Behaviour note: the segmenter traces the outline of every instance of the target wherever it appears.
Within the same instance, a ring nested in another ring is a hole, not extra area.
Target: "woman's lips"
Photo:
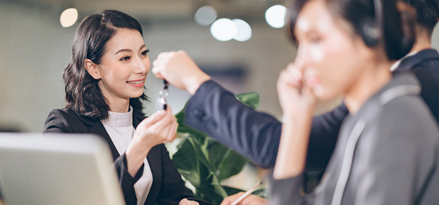
[[[145,80],[143,79],[141,80],[127,81],[127,84],[134,87],[143,87]]]

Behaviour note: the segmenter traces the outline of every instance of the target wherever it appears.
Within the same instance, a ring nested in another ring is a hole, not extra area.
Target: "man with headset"
[[[161,54],[154,63],[153,71],[159,78],[164,78],[177,87],[184,88],[193,95],[186,108],[186,123],[191,126],[210,135],[224,144],[236,150],[250,159],[263,168],[271,168],[275,164],[279,143],[282,124],[273,117],[266,114],[250,110],[234,98],[232,94],[210,80],[210,77],[203,73],[189,57],[183,52]],[[394,64],[391,69],[395,73],[409,70],[415,74],[419,80],[422,88],[421,96],[430,108],[435,118],[439,123],[439,55],[437,50],[431,48],[431,38],[433,30],[438,21],[439,13],[439,0],[400,0],[416,9],[417,14],[416,25],[416,41],[410,53],[405,57]],[[309,144],[306,166],[306,170],[324,170],[333,152],[341,124],[348,113],[347,107],[341,105],[332,111],[322,115],[314,117]],[[188,69],[196,72],[187,72],[187,76],[173,77],[173,70]],[[234,122],[238,123],[226,128],[216,129],[217,123],[215,119],[224,122]],[[267,202],[257,197],[253,196],[246,199],[243,204],[250,202],[262,204]],[[226,198],[222,204],[229,204],[241,195],[237,194]],[[251,117],[242,117],[242,112]]]

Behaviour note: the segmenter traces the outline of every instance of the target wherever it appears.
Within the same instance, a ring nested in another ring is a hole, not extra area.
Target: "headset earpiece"
[[[377,0],[373,0],[374,4],[375,16],[375,18],[369,18],[371,17],[364,18],[364,19],[360,25],[359,31],[363,39],[365,44],[369,47],[374,47],[378,46],[379,43],[383,32],[382,31],[383,28],[382,23],[383,25],[382,17],[383,17],[381,1]]]
[[[381,32],[379,26],[378,26],[376,21],[370,18],[365,18],[367,19],[364,19],[362,24],[360,24],[361,28],[360,27],[361,33],[361,35],[363,39],[365,44],[369,47],[374,47],[378,45],[381,37]]]

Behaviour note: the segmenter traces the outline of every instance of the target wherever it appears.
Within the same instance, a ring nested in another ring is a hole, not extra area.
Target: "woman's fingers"
[[[315,104],[316,100],[316,92],[320,86],[315,73],[310,69],[299,69],[294,63],[290,63],[285,70],[281,71],[278,82],[277,87],[279,99],[280,104],[285,115],[286,114],[296,113],[300,110],[311,110]]]
[[[172,114],[172,110],[170,106],[168,106],[166,111],[157,111],[160,112],[164,112],[166,113],[164,117],[160,120],[148,127],[144,127],[149,131],[145,132],[144,138],[145,137],[147,141],[152,141],[156,142],[153,144],[158,144],[173,141],[178,126],[176,119]]]
[[[166,72],[166,65],[169,61],[172,56],[175,55],[175,52],[163,52],[158,55],[157,59],[153,61],[153,67],[152,71],[155,76],[160,79],[163,79],[164,77],[162,73],[162,72]]]
[[[141,126],[148,127],[149,127],[156,123],[160,121],[166,116],[166,112],[164,110],[160,110],[156,112],[149,117],[144,119],[141,123]]]
[[[297,79],[290,71],[286,70],[281,71],[277,85],[278,93],[281,97],[286,95],[290,95],[294,94],[296,97],[296,95],[300,95],[302,83],[302,79],[298,80]]]
[[[154,133],[162,137],[165,136],[167,136],[168,130],[169,128],[170,130],[170,126],[175,118],[172,114],[172,111],[170,106],[167,106],[167,110],[161,110],[157,112],[163,112],[165,113],[163,118],[157,121],[148,128],[155,131],[154,132]]]
[[[203,72],[198,66],[190,57],[185,51],[179,50],[181,51],[164,52],[159,54],[156,60],[154,60],[152,70],[153,74],[158,78],[162,79],[166,79],[170,84],[180,89],[186,90],[193,95],[201,84],[210,79],[210,76]]]
[[[300,87],[303,83],[303,77],[302,70],[301,70],[293,63],[291,63],[287,66],[286,71],[289,75],[288,76],[287,74],[288,78],[287,82],[292,85],[295,86]]]
[[[168,135],[166,143],[167,142],[172,142],[176,137],[176,135],[178,127],[179,124],[176,121],[175,119],[175,121],[172,125],[172,129],[171,127],[170,132]]]
[[[165,129],[166,133],[163,137],[165,138],[165,141],[163,142],[171,142],[175,139],[176,131],[178,127],[177,119],[172,115],[172,110],[168,109],[169,115],[171,118],[170,123],[167,125]]]
[[[179,204],[180,205],[187,205],[188,201],[185,197],[184,199],[181,200]]]
[[[250,196],[246,198],[240,203],[237,204],[239,205],[268,205],[268,201],[265,199],[256,195],[250,195]]]
[[[229,205],[231,204],[244,194],[244,192],[239,192],[239,193],[229,196],[224,199],[220,205]]]
[[[299,69],[294,63],[290,63],[284,71],[286,71],[281,73],[282,81],[285,85],[291,88],[296,87],[301,94],[308,94],[303,96],[306,97],[312,97],[307,95],[309,94],[313,94],[313,96],[320,93],[321,89],[321,88],[317,79],[315,76],[315,74],[312,70],[306,69]]]
[[[158,60],[165,59],[167,59],[173,56],[174,54],[175,56],[175,51],[170,51],[172,52],[164,52],[160,53],[157,57]]]
[[[186,199],[182,199],[179,204],[180,205],[199,205],[199,203],[195,201],[188,200],[185,198]]]

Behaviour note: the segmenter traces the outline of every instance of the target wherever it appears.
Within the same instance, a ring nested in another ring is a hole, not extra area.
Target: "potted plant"
[[[177,146],[177,151],[172,158],[174,163],[181,174],[195,189],[194,195],[199,198],[214,204],[220,204],[225,197],[243,191],[239,189],[221,185],[221,182],[241,172],[248,160],[244,157],[233,150],[223,145],[209,136],[190,127],[184,123],[185,114],[184,109],[176,115],[179,126],[177,132],[182,139]],[[259,105],[259,94],[255,92],[248,92],[236,95],[237,99],[256,110]],[[265,190],[261,189],[252,193],[265,197]]]

